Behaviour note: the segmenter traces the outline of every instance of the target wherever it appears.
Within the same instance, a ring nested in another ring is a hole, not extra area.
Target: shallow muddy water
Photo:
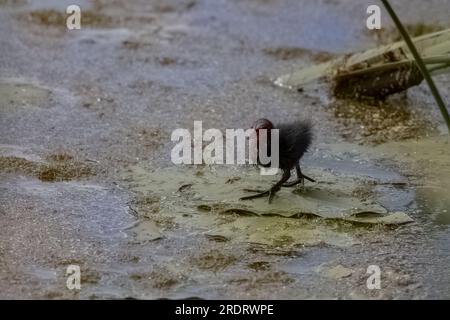
[[[342,54],[376,46],[380,39],[365,28],[367,2],[350,0],[322,1],[275,0],[187,1],[79,1],[87,17],[81,30],[66,31],[64,7],[73,1],[0,1],[0,298],[83,298],[271,298],[276,299],[321,298],[358,299],[449,298],[450,199],[446,187],[450,179],[448,136],[427,87],[423,84],[378,106],[334,100],[323,87],[311,87],[299,93],[276,87],[272,80],[297,68]],[[178,127],[192,129],[194,120],[203,120],[203,128],[246,128],[260,116],[279,121],[300,117],[312,120],[315,128],[315,143],[302,162],[302,169],[319,182],[283,190],[270,207],[262,199],[243,204],[236,200],[250,183],[263,189],[275,179],[261,176],[253,167],[173,166],[170,161],[171,132]],[[450,1],[392,1],[408,24],[433,21],[436,25],[449,28]],[[81,267],[81,290],[66,289],[66,267],[75,264]],[[369,291],[366,285],[368,265],[378,265],[382,272],[382,289]],[[450,77],[442,76],[435,78],[445,98],[450,96]],[[374,125],[365,112],[377,115]],[[383,16],[383,23],[392,28],[388,18]]]

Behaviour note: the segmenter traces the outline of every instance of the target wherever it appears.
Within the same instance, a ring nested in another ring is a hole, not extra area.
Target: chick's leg
[[[258,192],[257,194],[240,198],[240,200],[247,200],[254,199],[266,196],[268,196],[268,201],[270,204],[276,192],[280,190],[282,185],[290,178],[290,170],[284,170],[283,173],[282,178],[274,185],[268,190],[264,191],[245,189],[245,191],[254,192]]]
[[[301,183],[303,185],[304,185],[304,181],[305,179],[311,181],[311,182],[315,182],[315,180],[305,175],[301,172],[301,169],[299,164],[297,164],[296,167],[297,180],[287,183],[285,183],[281,186],[286,187],[291,187]]]

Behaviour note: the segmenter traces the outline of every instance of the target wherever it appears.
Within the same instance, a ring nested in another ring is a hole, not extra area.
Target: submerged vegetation
[[[67,16],[64,12],[48,9],[50,10],[38,10],[29,12],[25,17],[28,21],[42,25],[50,27],[56,27],[65,26],[66,22]],[[83,10],[82,19],[83,25],[93,27],[111,27],[114,21],[112,17],[103,14],[88,10]]]
[[[48,161],[34,161],[15,156],[0,156],[0,172],[6,172],[8,173],[15,172],[33,176],[45,182],[49,182],[68,181],[89,176],[95,175],[96,171],[92,165],[78,161],[72,156],[66,153],[48,155]]]

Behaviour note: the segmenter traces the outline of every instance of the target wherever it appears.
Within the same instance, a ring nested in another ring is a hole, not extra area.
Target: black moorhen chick
[[[302,173],[299,163],[300,160],[311,144],[312,140],[312,127],[309,122],[301,121],[296,121],[289,123],[274,126],[271,121],[264,119],[259,119],[253,124],[252,128],[256,130],[257,146],[259,151],[259,129],[267,129],[267,143],[268,145],[266,149],[269,157],[271,148],[270,143],[270,130],[275,129],[279,129],[279,163],[278,167],[282,170],[282,178],[274,185],[269,189],[265,191],[245,189],[245,191],[254,192],[258,194],[243,197],[239,200],[247,200],[267,196],[270,204],[275,193],[279,191],[281,187],[291,187],[300,183],[304,184],[304,179],[314,182],[315,181]],[[295,167],[297,176],[297,180],[287,183],[291,175],[291,170]],[[264,167],[270,167],[270,163],[266,164],[261,164],[258,157],[258,164]]]

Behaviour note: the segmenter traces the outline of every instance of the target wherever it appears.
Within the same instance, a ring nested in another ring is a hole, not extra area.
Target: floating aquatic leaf
[[[357,243],[350,232],[344,230],[337,224],[325,223],[325,221],[345,221],[362,225],[383,224],[400,224],[413,221],[405,214],[400,212],[390,213],[382,206],[372,200],[358,198],[359,193],[354,191],[362,185],[352,177],[337,177],[327,171],[310,169],[309,173],[320,182],[297,188],[282,188],[269,206],[266,197],[245,202],[238,199],[244,194],[243,189],[256,188],[264,189],[270,187],[277,177],[259,175],[257,171],[242,169],[231,169],[219,167],[201,169],[202,174],[198,174],[198,169],[188,167],[175,167],[149,171],[139,167],[134,167],[129,171],[134,190],[141,194],[156,194],[160,198],[159,214],[173,217],[179,224],[204,229],[203,234],[213,241],[224,241],[248,243],[276,248],[322,245],[322,244],[344,247]],[[242,177],[229,184],[229,177],[237,175]]]
[[[232,213],[244,216],[271,216],[294,217],[315,216],[327,219],[335,219],[368,224],[400,224],[413,221],[405,214],[400,212],[390,213],[382,206],[373,200],[360,199],[355,191],[361,184],[351,178],[338,178],[327,172],[315,170],[314,174],[318,179],[319,183],[306,185],[300,188],[282,188],[276,195],[271,205],[267,204],[267,199],[263,198],[247,201],[238,200],[244,195],[244,189],[262,189],[270,187],[277,178],[270,176],[260,176],[256,171],[248,170],[241,170],[240,174],[243,178],[231,184],[227,183],[229,177],[237,172],[217,167],[215,170],[204,169],[203,174],[198,176],[190,167],[170,168],[152,171],[146,171],[137,167],[133,169],[134,175],[133,179],[137,184],[135,189],[140,192],[158,192],[166,198],[163,202],[169,210],[183,212],[187,210],[201,212],[210,212],[226,214]],[[178,192],[179,188],[187,184],[191,185],[188,193]]]
[[[356,242],[351,236],[345,233],[332,230],[330,227],[317,225],[298,219],[292,219],[276,217],[238,217],[235,221],[221,225],[205,234],[211,237],[219,237],[230,241],[245,242],[279,247],[290,246],[297,246],[302,245],[309,246],[325,244],[343,247],[355,244]]]

